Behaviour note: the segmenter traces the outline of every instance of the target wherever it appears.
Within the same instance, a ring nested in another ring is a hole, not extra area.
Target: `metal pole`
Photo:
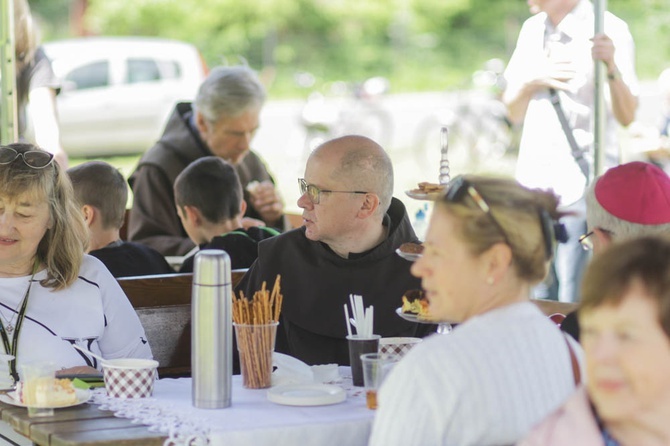
[[[16,142],[18,138],[17,111],[17,95],[16,91],[15,58],[14,13],[13,0],[0,0],[0,96],[1,100],[0,105],[0,144],[6,144]]]
[[[593,131],[594,141],[594,173],[590,176],[594,179],[605,171],[606,140],[605,136],[607,112],[603,91],[606,80],[606,68],[604,63],[599,61],[594,61],[594,127]],[[607,8],[607,0],[594,0],[594,34],[604,33],[604,14]]]

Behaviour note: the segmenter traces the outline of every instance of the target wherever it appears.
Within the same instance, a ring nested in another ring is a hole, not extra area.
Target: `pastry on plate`
[[[402,313],[411,314],[426,318],[429,317],[429,303],[422,290],[415,289],[407,291],[402,297]]]
[[[422,253],[424,248],[422,244],[418,243],[407,242],[400,245],[399,250],[404,253],[407,254],[420,254]]]
[[[41,406],[52,407],[67,406],[77,403],[77,396],[71,380],[67,379],[49,378],[37,378],[26,381],[20,381],[17,385],[16,394],[20,402],[28,406],[33,406],[37,407]]]

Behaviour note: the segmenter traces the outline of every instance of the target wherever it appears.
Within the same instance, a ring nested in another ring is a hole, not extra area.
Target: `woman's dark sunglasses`
[[[32,150],[24,152],[19,152],[12,148],[8,147],[0,147],[0,165],[7,165],[13,162],[18,158],[21,157],[25,165],[33,169],[43,169],[50,165],[53,161],[54,155],[48,152],[42,151]]]

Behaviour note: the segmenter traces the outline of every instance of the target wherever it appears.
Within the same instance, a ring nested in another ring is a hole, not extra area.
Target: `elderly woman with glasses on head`
[[[643,237],[623,242],[616,242],[609,247],[606,254],[595,256],[584,275],[579,321],[582,327],[582,341],[588,378],[585,388],[580,389],[563,406],[534,429],[522,446],[629,446],[670,444],[670,333],[670,239],[655,237]]]
[[[84,253],[88,237],[82,215],[75,202],[70,181],[53,160],[53,155],[30,144],[12,144],[0,147],[0,289],[0,334],[5,353],[16,357],[10,364],[10,374],[18,381],[22,363],[38,360],[47,360],[54,363],[66,373],[86,373],[100,368],[100,363],[94,358],[75,349],[76,345],[109,359],[122,357],[151,358],[152,354],[139,319],[119,285],[102,263]]]
[[[557,217],[557,197],[551,193],[527,189],[512,180],[467,176],[453,179],[443,197],[436,202],[428,230],[422,257],[413,264],[412,273],[420,277],[429,303],[429,312],[432,318],[460,323],[450,334],[433,336],[418,345],[398,363],[382,387],[370,444],[375,446],[402,445],[506,445],[518,441],[539,421],[569,397],[579,379],[579,346],[565,336],[529,299],[530,289],[545,276],[553,251]]]

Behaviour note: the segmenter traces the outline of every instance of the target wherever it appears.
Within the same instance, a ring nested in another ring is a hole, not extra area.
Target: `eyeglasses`
[[[298,181],[301,195],[307,194],[313,204],[320,204],[320,199],[321,193],[339,193],[362,194],[366,194],[369,192],[361,191],[352,191],[330,190],[320,189],[316,186],[307,183],[304,179],[300,178]]]
[[[43,169],[50,165],[53,160],[54,155],[48,152],[43,151],[31,150],[24,152],[19,152],[10,147],[0,147],[0,165],[7,165],[13,162],[18,158],[21,157],[25,165],[33,169]]]
[[[579,241],[582,247],[585,251],[589,251],[594,249],[593,239],[591,237],[595,231],[591,231],[579,237]],[[598,229],[611,237],[614,233],[612,231],[601,228],[596,228]]]
[[[450,182],[444,199],[447,202],[457,203],[462,201],[467,193],[481,210],[488,215],[503,237],[506,243],[511,246],[506,233],[501,225],[491,212],[490,207],[479,192],[478,192],[473,185],[462,176],[458,176]]]
[[[593,243],[591,238],[590,237],[595,233],[591,231],[579,237],[579,242],[584,250],[587,251],[593,250]]]

